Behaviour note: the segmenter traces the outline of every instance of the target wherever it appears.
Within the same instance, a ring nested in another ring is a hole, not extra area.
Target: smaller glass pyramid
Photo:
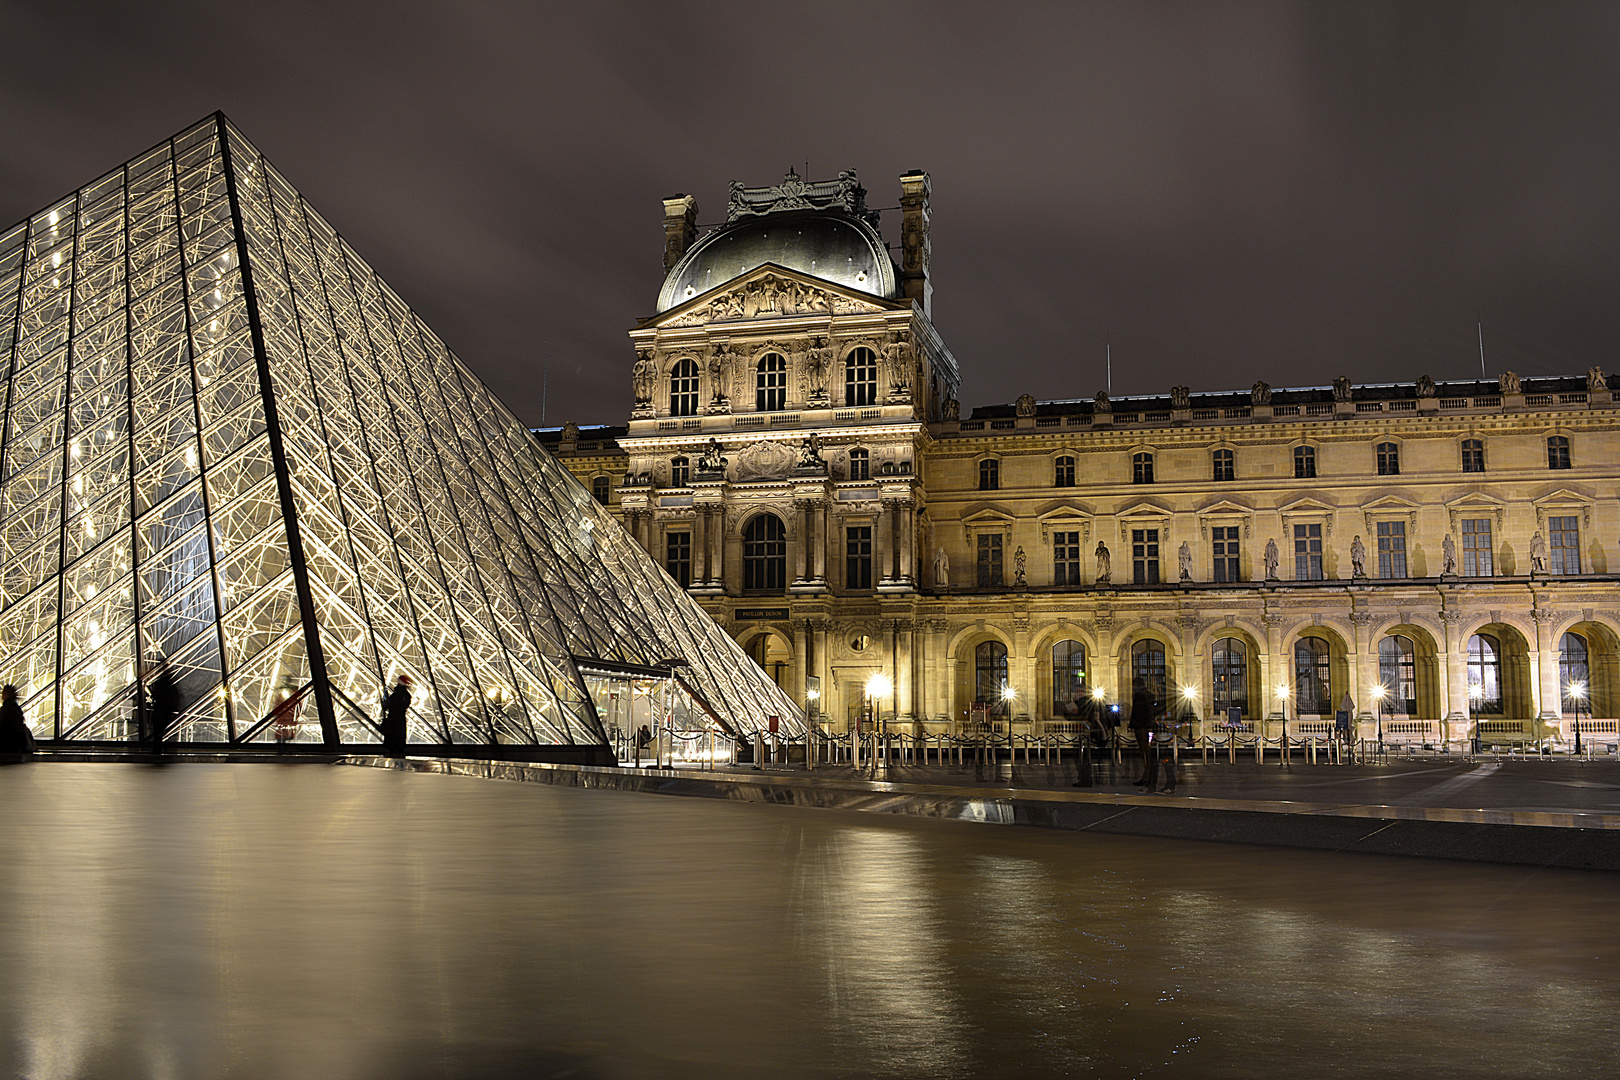
[[[41,739],[126,742],[137,737],[141,689],[165,668],[180,688],[179,742],[240,744],[284,736],[331,745],[377,741],[378,699],[400,674],[413,680],[411,742],[604,746],[603,671],[668,672],[695,708],[739,734],[763,728],[771,715],[802,731],[799,710],[613,520],[238,131],[217,113],[0,235],[0,678],[17,684],[28,721]]]

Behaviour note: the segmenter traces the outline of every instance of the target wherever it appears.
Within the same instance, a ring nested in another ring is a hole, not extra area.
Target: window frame
[[[1144,526],[1130,529],[1132,584],[1158,584],[1162,583],[1160,528]]]
[[[670,467],[671,487],[689,487],[691,479],[691,467],[690,458],[684,455],[678,455],[670,459]]]
[[[1548,570],[1552,574],[1571,575],[1580,574],[1580,526],[1579,515],[1551,515],[1547,516]],[[1561,526],[1557,523],[1568,523]]]
[[[781,518],[774,513],[764,512],[756,515],[745,524],[742,535],[742,588],[745,593],[773,593],[785,591],[787,584],[787,529]],[[758,531],[773,532],[769,523],[775,523],[774,535],[763,536],[753,535]]]
[[[696,416],[701,409],[699,374],[697,363],[692,358],[680,358],[671,368],[668,376],[669,398],[669,415],[673,417]]]
[[[1071,488],[1076,486],[1076,458],[1072,455],[1060,455],[1054,459],[1054,487]]]
[[[1213,525],[1211,529],[1212,580],[1218,583],[1236,583],[1242,581],[1240,525]]]
[[[1228,636],[1216,640],[1211,647],[1211,708],[1215,717],[1224,719],[1233,706],[1242,709],[1243,715],[1248,716],[1248,667],[1247,644],[1242,638]],[[1236,646],[1235,654],[1228,644]]]
[[[853,447],[847,452],[848,472],[848,479],[852,481],[867,481],[871,479],[870,462],[870,453],[867,449],[860,447]]]
[[[1307,633],[1296,639],[1293,652],[1294,709],[1296,718],[1303,716],[1332,716],[1336,710],[1332,688],[1332,646],[1328,639]],[[1319,645],[1307,645],[1313,641]]]
[[[1386,440],[1375,444],[1376,466],[1377,475],[1384,476],[1397,476],[1401,474],[1400,465],[1400,447],[1398,443]]]
[[[844,405],[851,407],[874,406],[878,404],[878,370],[876,352],[867,346],[855,346],[844,358],[845,375],[844,382]]]
[[[995,491],[1000,490],[999,481],[999,459],[992,457],[979,458],[978,491]]]
[[[1218,448],[1211,453],[1212,482],[1235,482],[1235,454],[1233,450],[1226,448]]]
[[[1154,453],[1150,451],[1139,451],[1132,454],[1132,484],[1151,484],[1155,482]]]
[[[1547,436],[1548,469],[1553,470],[1568,470],[1572,468],[1571,449],[1569,437],[1561,435]]]
[[[845,589],[851,591],[869,591],[874,588],[874,563],[873,526],[869,524],[845,525]]]
[[[611,498],[611,479],[604,475],[599,475],[592,478],[591,489],[593,498],[601,505],[609,505]]]
[[[774,412],[786,409],[787,385],[787,361],[785,356],[775,350],[764,353],[755,365],[756,383],[756,396],[755,409],[759,412]]]
[[[1293,523],[1291,530],[1294,545],[1295,567],[1294,581],[1325,581],[1324,530],[1322,523]]]
[[[1317,479],[1316,447],[1305,444],[1293,447],[1294,467],[1294,479]]]
[[[1405,579],[1408,575],[1406,522],[1402,520],[1375,521],[1375,541],[1378,564],[1378,578],[1383,579]]]
[[[1005,539],[1001,531],[978,533],[975,540],[975,581],[980,588],[995,588],[1004,587],[1005,579]]]
[[[692,531],[688,530],[672,530],[665,533],[665,553],[664,568],[682,589],[691,588],[694,565],[693,558]]]
[[[1483,440],[1474,438],[1462,439],[1460,449],[1461,455],[1462,473],[1481,474],[1486,471]]]
[[[1462,518],[1459,523],[1459,534],[1462,538],[1459,572],[1464,577],[1494,577],[1494,543],[1492,518]],[[1484,536],[1486,543],[1481,547],[1477,539]]]
[[[1084,553],[1081,530],[1053,530],[1051,537],[1053,552],[1053,585],[1083,585],[1082,575]]]

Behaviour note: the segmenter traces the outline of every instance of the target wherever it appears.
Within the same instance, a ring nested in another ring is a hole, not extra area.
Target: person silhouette
[[[17,700],[18,692],[14,685],[8,683],[0,691],[0,755],[30,755],[36,748],[34,738],[26,723],[25,717]]]
[[[391,757],[404,756],[406,741],[407,711],[411,702],[410,686],[411,680],[408,675],[401,674],[393,689],[384,699],[382,727],[384,754]]]
[[[148,694],[149,698],[150,730],[153,753],[159,756],[163,754],[163,743],[179,711],[180,691],[169,662],[165,659],[160,662],[155,674],[150,681]]]

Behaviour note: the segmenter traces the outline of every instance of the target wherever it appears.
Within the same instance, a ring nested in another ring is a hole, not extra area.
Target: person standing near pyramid
[[[151,736],[154,754],[161,756],[163,752],[163,742],[179,710],[179,689],[169,663],[165,658],[159,665],[149,688]]]
[[[409,676],[401,674],[393,689],[384,699],[382,729],[384,754],[391,757],[401,757],[405,753],[407,713],[411,700]]]

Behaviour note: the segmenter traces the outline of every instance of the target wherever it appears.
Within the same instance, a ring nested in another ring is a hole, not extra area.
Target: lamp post
[[[892,691],[892,683],[888,677],[880,671],[870,676],[865,685],[868,701],[869,717],[874,721],[873,730],[874,746],[882,755],[884,769],[887,765],[887,751],[882,735],[878,730],[883,724],[880,702],[881,697]]]
[[[1384,684],[1380,683],[1369,689],[1377,704],[1378,716],[1378,742],[1380,759],[1384,754],[1384,743],[1382,723],[1383,717],[1384,701],[1388,691]]]
[[[806,678],[806,770],[813,770],[815,765],[814,760],[815,749],[814,744],[821,693],[819,676],[809,674]]]
[[[1289,696],[1289,687],[1285,684],[1280,684],[1275,688],[1281,703],[1281,732],[1280,747],[1281,767],[1287,768],[1288,764],[1286,727],[1287,723],[1287,708]],[[1263,732],[1261,738],[1263,742]]]
[[[1483,694],[1483,687],[1481,683],[1471,682],[1468,689],[1468,693],[1473,721],[1473,754],[1477,756],[1480,752],[1479,709]]]
[[[1001,692],[1001,700],[1006,708],[1006,717],[1008,729],[1009,747],[1009,766],[1015,761],[1015,748],[1013,730],[1013,704],[1017,696],[1016,690],[1009,685],[1003,685]]]
[[[1579,756],[1582,750],[1580,720],[1581,705],[1585,695],[1585,683],[1572,681],[1568,686],[1568,692],[1574,704],[1575,754]]]

